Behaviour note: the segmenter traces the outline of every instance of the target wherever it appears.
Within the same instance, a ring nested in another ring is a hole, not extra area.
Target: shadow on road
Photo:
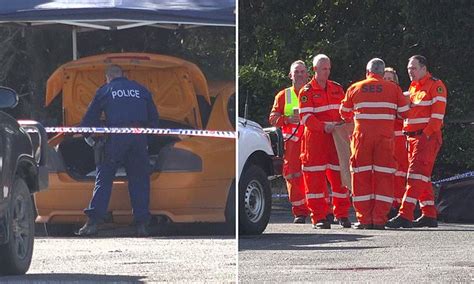
[[[182,223],[178,224],[174,223],[168,223],[166,224],[159,224],[155,226],[152,231],[154,236],[177,236],[182,237],[187,236],[191,236],[194,238],[197,236],[219,236],[221,237],[235,239],[235,227],[230,228],[228,224],[222,223]]]
[[[408,228],[410,229],[404,228],[396,229],[386,228],[387,231],[391,231],[410,232],[474,232],[474,228],[465,226],[466,227],[460,226],[457,224],[440,223],[438,228]]]
[[[210,237],[218,237],[224,239],[235,239],[235,227],[231,227],[227,224],[223,223],[156,223],[149,226],[150,237],[177,237],[182,238],[191,237],[194,239],[201,237],[204,239],[208,239]],[[43,224],[36,224],[36,237],[76,237],[75,234],[81,226],[77,224],[61,224],[52,226],[48,226],[48,230]],[[103,238],[126,237],[135,237],[135,227],[131,225],[119,225],[110,223],[100,225],[98,237],[97,235],[92,238]]]
[[[358,242],[360,239],[373,237],[370,235],[348,234],[323,234],[319,235],[290,233],[286,234],[282,233],[271,233],[258,236],[239,236],[239,251],[250,250],[359,250],[380,248],[376,246],[355,246],[345,245],[345,243]],[[331,246],[324,246],[329,244]]]
[[[68,283],[72,282],[79,283],[145,283],[145,276],[119,275],[106,275],[71,273],[73,274],[64,273],[52,274],[48,274],[28,274],[20,276],[0,276],[0,282],[3,283]]]

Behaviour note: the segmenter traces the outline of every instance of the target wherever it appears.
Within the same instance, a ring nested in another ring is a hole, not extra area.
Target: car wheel
[[[226,205],[225,211],[226,225],[226,230],[231,234],[235,235],[236,214],[235,213],[236,206],[235,189],[235,179],[234,179],[231,184],[228,195]]]
[[[269,221],[271,210],[271,192],[269,182],[266,174],[263,169],[255,165],[250,165],[242,174],[239,184],[239,233],[249,235],[260,234],[264,231]]]
[[[10,231],[8,242],[0,247],[0,272],[3,274],[24,274],[29,268],[31,261],[33,249],[34,235],[34,212],[29,190],[27,185],[23,179],[17,178],[14,183],[9,211],[10,217],[9,223]]]

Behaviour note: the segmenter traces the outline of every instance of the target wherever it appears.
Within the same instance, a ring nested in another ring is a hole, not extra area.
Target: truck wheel
[[[263,169],[255,165],[250,165],[242,174],[239,184],[239,230],[240,234],[250,235],[261,234],[265,229],[269,221],[271,210],[271,190],[267,176]]]
[[[28,187],[23,179],[19,178],[16,178],[13,185],[11,201],[9,208],[10,219],[8,224],[10,231],[8,243],[0,246],[0,274],[24,274],[29,268],[31,261],[33,249],[34,235],[34,211]]]

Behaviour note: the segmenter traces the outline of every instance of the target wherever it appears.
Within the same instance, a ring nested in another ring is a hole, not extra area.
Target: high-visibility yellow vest
[[[293,116],[294,114],[298,115],[298,112],[295,113],[294,110],[299,108],[298,98],[294,90],[294,87],[290,87],[285,89],[285,99],[284,116]],[[282,133],[285,140],[288,139],[294,142],[298,142],[302,135],[303,126],[296,124],[288,124],[282,127]]]
[[[285,102],[284,115],[287,116],[292,116],[294,113],[294,109],[298,109],[299,105],[298,100],[298,98],[294,90],[294,87],[290,87],[285,89]]]

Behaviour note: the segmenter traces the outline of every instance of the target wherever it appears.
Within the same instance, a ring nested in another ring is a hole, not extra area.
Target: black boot
[[[306,216],[299,215],[301,216],[296,216],[294,219],[293,223],[298,224],[305,224],[306,218]]]
[[[355,223],[354,226],[355,229],[363,230],[368,229],[372,229],[373,227],[373,225],[371,224],[363,224],[359,222],[357,223]]]
[[[413,222],[413,226],[416,227],[432,227],[430,228],[438,227],[438,223],[437,219],[429,217],[423,215],[421,216]]]
[[[391,219],[386,223],[385,227],[392,228],[412,228],[413,226],[413,222],[405,218],[400,215],[397,215],[397,216]]]
[[[387,213],[387,217],[389,220],[397,216],[398,214],[398,208],[392,207],[391,208],[388,214]]]
[[[351,228],[351,224],[352,225],[350,221],[347,217],[342,217],[338,219],[338,223],[344,228]]]
[[[136,225],[136,231],[137,237],[148,237],[149,235],[148,227],[147,222],[138,222]]]
[[[98,229],[97,222],[96,222],[92,220],[88,220],[84,225],[85,226],[81,227],[77,233],[74,233],[78,236],[84,237],[87,236],[94,236],[98,234]]]
[[[316,229],[329,229],[331,228],[331,224],[329,223],[327,219],[321,219],[316,222],[316,224],[313,224],[313,228]]]
[[[339,222],[336,222],[334,214],[331,213],[326,215],[326,220],[331,224],[336,224]]]

